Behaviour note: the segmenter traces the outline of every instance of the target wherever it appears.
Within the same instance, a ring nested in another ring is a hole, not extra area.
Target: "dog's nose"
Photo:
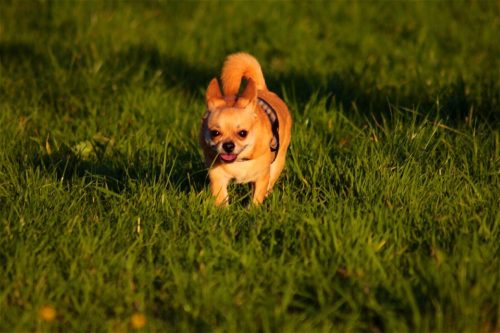
[[[223,149],[228,153],[232,153],[235,147],[235,144],[231,141],[227,141],[229,142],[224,142],[222,145]]]

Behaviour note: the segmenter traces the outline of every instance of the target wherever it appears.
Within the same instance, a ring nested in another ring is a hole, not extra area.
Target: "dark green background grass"
[[[0,9],[0,332],[50,331],[131,331],[130,315],[141,312],[148,319],[143,331],[304,332],[314,331],[461,332],[491,332],[499,330],[499,288],[500,52],[500,7],[498,2],[231,2],[1,1]],[[248,207],[248,187],[232,187],[233,201],[228,209],[216,209],[211,201],[197,140],[200,117],[204,113],[203,92],[210,79],[218,74],[225,55],[242,50],[254,54],[261,62],[269,87],[287,101],[294,119],[293,138],[285,170],[273,193],[261,208]],[[43,322],[38,310],[48,304],[58,312],[55,321]]]

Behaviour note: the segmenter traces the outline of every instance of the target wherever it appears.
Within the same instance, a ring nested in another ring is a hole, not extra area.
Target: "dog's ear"
[[[207,106],[210,110],[225,105],[225,101],[220,89],[220,87],[217,79],[215,78],[213,79],[212,79],[207,89],[206,96],[206,102]]]
[[[254,80],[250,79],[249,78],[247,84],[241,95],[236,102],[236,106],[241,108],[245,107],[251,103],[256,103],[257,95],[257,89]]]

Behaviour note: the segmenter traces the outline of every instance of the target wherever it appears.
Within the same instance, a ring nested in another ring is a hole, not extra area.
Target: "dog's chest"
[[[254,160],[246,161],[234,163],[225,166],[225,170],[229,177],[233,179],[237,183],[243,183],[254,182],[264,171],[265,173],[266,166],[264,163],[263,165]]]

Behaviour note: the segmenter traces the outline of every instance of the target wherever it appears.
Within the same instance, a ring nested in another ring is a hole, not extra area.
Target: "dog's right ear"
[[[212,79],[207,89],[206,96],[206,103],[209,110],[212,110],[222,106],[226,104],[226,103],[222,94],[220,88],[217,78],[213,78],[215,79]]]
[[[251,104],[252,103],[256,103],[257,99],[257,90],[256,85],[254,80],[250,79],[249,78],[247,84],[241,95],[236,102],[236,106],[240,108],[244,108]]]

